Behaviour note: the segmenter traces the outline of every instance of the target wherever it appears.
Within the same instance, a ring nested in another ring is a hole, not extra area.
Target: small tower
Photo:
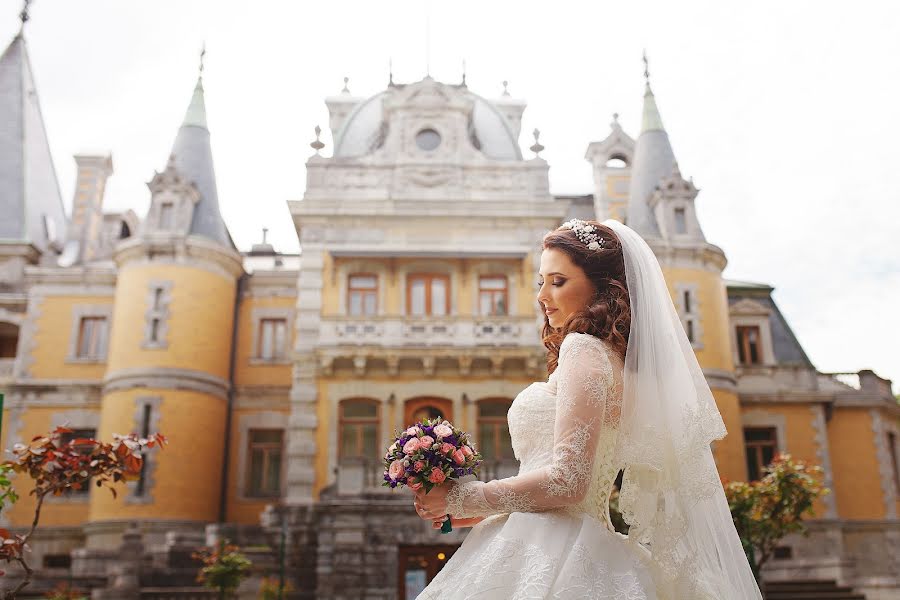
[[[610,134],[602,141],[589,144],[584,158],[592,165],[594,184],[594,208],[597,218],[601,221],[611,217],[627,224],[627,209],[629,194],[629,184],[631,176],[631,167],[634,156],[635,141],[622,129],[616,112],[613,116]]]
[[[150,183],[151,205],[137,235],[119,244],[114,256],[118,271],[108,366],[104,381],[99,436],[107,440],[113,433],[162,431],[174,442],[163,452],[150,453],[140,481],[130,483],[128,492],[117,501],[108,494],[92,494],[89,521],[104,535],[120,535],[124,522],[144,520],[146,532],[172,529],[172,523],[185,523],[185,529],[202,531],[202,523],[218,519],[225,436],[227,397],[230,387],[230,359],[237,281],[243,272],[242,263],[220,213],[201,76],[198,81],[164,171],[155,174]]]
[[[727,292],[722,274],[728,260],[721,248],[707,242],[694,209],[694,202],[698,192],[692,181],[684,179],[678,165],[649,82],[649,70],[645,54],[645,87],[641,133],[635,142],[627,209],[627,225],[639,233],[653,249],[660,263],[677,311],[700,364],[704,371],[730,435],[713,447],[720,473],[728,479],[741,480],[746,478],[745,450],[742,437],[741,413],[735,386],[734,360],[730,345],[730,331]]]

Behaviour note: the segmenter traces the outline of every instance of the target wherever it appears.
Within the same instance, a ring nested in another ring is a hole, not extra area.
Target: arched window
[[[495,461],[510,460],[514,458],[508,425],[507,414],[511,404],[511,400],[499,398],[481,400],[478,404],[478,418],[477,423],[478,439],[478,451],[482,454],[486,461]]]
[[[122,221],[121,223],[119,235],[119,239],[125,239],[131,236],[131,231],[129,226],[126,221]]]
[[[628,166],[627,158],[624,155],[616,154],[609,157],[605,165],[606,168],[624,168]]]
[[[452,422],[453,421],[452,408],[452,402],[446,398],[426,397],[420,397],[407,400],[404,409],[404,421],[403,426],[406,427],[418,422],[439,417]]]
[[[378,401],[370,399],[347,399],[340,402],[339,429],[339,458],[361,458],[376,459],[381,455],[378,446],[379,408]]]

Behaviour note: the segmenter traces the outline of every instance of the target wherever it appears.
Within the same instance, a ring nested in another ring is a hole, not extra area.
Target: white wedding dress
[[[650,600],[669,595],[657,593],[653,563],[646,549],[613,530],[607,507],[616,476],[623,466],[615,463],[622,400],[623,362],[607,343],[589,334],[569,333],[561,345],[558,367],[546,382],[537,382],[524,389],[515,399],[507,415],[514,453],[520,464],[518,476],[487,482],[453,483],[448,498],[448,512],[456,517],[487,517],[470,531],[464,542],[424,591],[418,596],[418,600],[470,600],[591,599]]]

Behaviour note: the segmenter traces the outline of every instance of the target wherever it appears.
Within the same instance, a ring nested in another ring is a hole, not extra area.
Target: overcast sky
[[[868,367],[900,384],[900,301],[900,96],[900,4],[889,2],[838,2],[558,1],[431,1],[430,71],[438,81],[458,83],[465,59],[470,90],[488,97],[499,96],[505,79],[513,96],[527,100],[520,143],[527,158],[533,128],[540,128],[554,194],[592,192],[591,169],[583,157],[588,143],[606,137],[614,111],[629,134],[638,136],[643,86],[642,48],[648,49],[652,85],[681,170],[699,186],[698,213],[708,239],[724,249],[729,259],[726,277],[769,283],[776,288],[774,296],[814,364],[822,371],[854,371]],[[107,190],[106,210],[134,209],[143,219],[150,200],[146,182],[164,165],[195,83],[201,44],[207,47],[204,83],[222,211],[238,247],[248,250],[267,226],[276,249],[296,252],[298,245],[285,200],[302,198],[314,126],[323,126],[326,156],[332,148],[324,97],[339,92],[347,75],[354,95],[369,96],[384,89],[392,57],[395,82],[419,81],[426,72],[426,3],[406,1],[209,1],[34,0],[25,32],[66,209],[70,211],[75,182],[74,153],[112,152],[115,171]],[[7,45],[19,27],[20,0],[1,0],[0,44]]]

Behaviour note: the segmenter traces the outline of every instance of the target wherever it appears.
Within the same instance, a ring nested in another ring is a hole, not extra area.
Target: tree
[[[764,476],[758,481],[748,482],[730,482],[725,485],[725,491],[736,528],[756,579],[759,583],[762,566],[772,557],[777,544],[787,535],[793,533],[806,533],[806,527],[803,521],[804,516],[813,515],[813,506],[816,499],[831,492],[820,483],[823,470],[820,466],[812,466],[802,461],[793,459],[789,454],[780,454],[764,471]]]
[[[207,548],[193,554],[193,558],[200,560],[203,564],[197,578],[205,587],[219,591],[219,600],[224,600],[235,592],[243,580],[250,574],[251,562],[245,555],[239,552],[239,547],[222,541],[217,549],[213,550]]]
[[[14,589],[3,594],[4,600],[15,599],[20,591],[32,581],[33,573],[25,558],[27,543],[38,526],[43,502],[48,495],[59,496],[84,487],[92,482],[98,487],[107,487],[115,498],[117,494],[114,484],[138,478],[143,464],[142,453],[156,446],[163,448],[167,440],[159,433],[141,439],[134,434],[124,435],[113,434],[113,443],[105,443],[89,438],[76,438],[64,443],[63,438],[73,433],[71,429],[59,427],[52,432],[34,437],[29,444],[17,444],[11,449],[15,458],[0,465],[0,504],[7,501],[12,502],[18,499],[9,476],[10,471],[29,476],[35,485],[30,494],[37,498],[31,528],[24,535],[14,534],[5,529],[0,529],[0,560],[19,563],[26,575]]]

